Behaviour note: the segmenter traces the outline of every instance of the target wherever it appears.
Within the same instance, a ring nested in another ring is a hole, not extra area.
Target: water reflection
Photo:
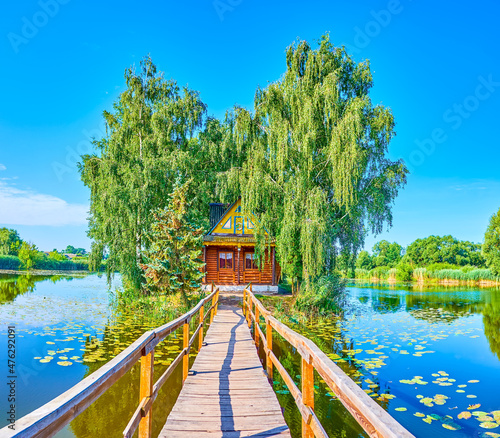
[[[91,438],[101,436],[120,436],[128,423],[139,403],[140,367],[139,362],[86,410],[70,423],[70,427],[76,437],[81,438]],[[104,329],[100,338],[89,337],[85,340],[83,357],[83,361],[88,367],[85,377],[90,375],[122,351],[146,331],[152,328],[147,324],[137,323],[133,316],[118,312],[118,318],[114,315]],[[167,417],[174,405],[182,386],[182,367],[178,366],[159,392],[153,406],[153,437],[158,435],[166,421]],[[180,331],[173,333],[155,348],[154,381],[158,380],[182,349],[182,335]],[[191,366],[195,359],[196,342],[190,355]]]
[[[500,292],[496,291],[489,294],[484,293],[484,302],[482,310],[483,317],[484,331],[485,335],[488,340],[490,349],[497,357],[500,361]]]
[[[294,329],[311,339],[345,372],[385,409],[417,437],[441,437],[498,436],[485,434],[484,428],[492,428],[497,434],[500,430],[500,401],[496,395],[500,392],[500,382],[497,377],[500,369],[500,291],[496,289],[480,289],[472,287],[427,287],[408,285],[382,285],[356,284],[349,288],[342,318],[314,320],[305,325],[295,325]],[[316,384],[316,409],[329,436],[359,437],[365,434],[320,379]],[[294,407],[294,402],[280,378],[275,377],[274,385],[294,437],[300,437],[300,415]],[[300,384],[300,357],[283,339],[277,339],[282,361],[298,386]],[[468,422],[458,415],[463,411],[476,412]],[[492,422],[487,418],[499,418]]]
[[[59,281],[64,280],[70,281],[75,277],[67,275],[36,275],[24,274],[20,275],[0,274],[0,305],[14,301],[19,296],[34,291],[37,283],[45,281],[49,281],[55,284]]]
[[[45,280],[51,277],[43,276],[17,275],[16,276],[6,275],[0,275],[0,304],[11,302],[18,296],[34,290],[36,282]]]

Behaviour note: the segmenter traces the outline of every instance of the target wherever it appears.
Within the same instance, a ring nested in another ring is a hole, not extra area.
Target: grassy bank
[[[91,273],[87,270],[37,270],[37,269],[28,271],[22,270],[0,269],[0,274],[17,275],[45,276],[58,275],[87,275]]]
[[[458,285],[462,284],[482,286],[491,286],[500,285],[500,276],[494,275],[490,269],[471,266],[458,266],[439,263],[425,267],[412,268],[407,265],[393,268],[381,266],[371,270],[361,269],[356,269],[355,274],[355,279],[375,281],[411,281],[430,284],[443,284]]]
[[[197,293],[187,294],[180,292],[169,294],[147,294],[143,291],[128,290],[126,289],[114,292],[113,297],[113,303],[118,310],[133,316],[143,321],[160,325],[173,320],[192,309],[199,301],[208,295],[201,290]]]

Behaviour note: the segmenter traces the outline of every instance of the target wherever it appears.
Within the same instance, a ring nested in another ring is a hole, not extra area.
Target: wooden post
[[[243,314],[246,318],[246,296],[247,292],[246,287],[243,292],[243,300],[242,304]]]
[[[254,310],[253,309],[253,302],[252,295],[248,294],[248,307],[249,311],[247,316],[248,324],[249,328],[251,328],[252,321],[251,320],[251,315],[250,311]],[[250,291],[253,295],[253,286],[254,285],[250,284]]]
[[[183,347],[184,349],[188,348],[189,344],[189,321],[190,320],[186,319],[183,326]],[[183,377],[182,382],[184,383],[187,378],[189,369],[189,351],[184,355],[183,360]]]
[[[219,292],[221,291],[217,290],[216,296],[214,297],[216,297],[215,312],[215,316],[216,316],[218,311],[219,297]]]
[[[266,319],[266,343],[268,351],[268,353],[266,356],[266,369],[268,376],[268,378],[272,380],[273,376],[273,364],[269,353],[271,352],[273,347],[272,336],[272,327],[269,321],[269,319]]]
[[[148,354],[141,357],[140,382],[140,401],[141,403],[144,397],[151,397],[153,392],[153,383],[154,361],[154,349]],[[139,438],[150,438],[152,433],[152,406],[147,415],[141,419],[139,426]]]
[[[249,328],[251,327],[251,316],[252,306],[252,300],[250,294],[247,294],[247,313],[246,317]]]
[[[302,400],[304,404],[314,410],[314,368],[307,360],[302,357]],[[314,434],[310,426],[302,418],[302,438],[314,438]]]
[[[259,308],[256,305],[255,312],[255,325],[254,334],[255,342],[257,349],[258,352],[259,350],[260,345],[259,336],[259,332],[257,327],[259,326],[260,314]]]
[[[204,329],[203,325],[204,319],[204,305],[202,305],[200,309],[199,318],[199,324],[202,324],[202,327],[200,328],[199,335],[199,351],[201,350],[203,342]]]
[[[214,307],[216,302],[217,296],[217,294],[215,294],[212,299],[211,306],[210,323],[211,324],[213,320],[215,313],[215,307]]]

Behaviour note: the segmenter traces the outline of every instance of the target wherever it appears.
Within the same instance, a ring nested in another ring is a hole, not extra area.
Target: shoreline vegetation
[[[447,279],[425,278],[414,278],[414,279],[404,283],[410,283],[414,285],[430,286],[434,285],[445,286],[466,286],[491,287],[500,286],[500,280],[485,280],[481,279],[477,280],[467,280]],[[391,284],[402,283],[393,276],[386,278],[371,277],[367,278],[346,278],[347,281],[365,281],[373,283],[387,283]]]
[[[448,285],[452,286],[465,285],[484,287],[496,286],[500,285],[500,276],[495,276],[490,269],[479,269],[468,266],[464,267],[454,266],[453,267],[447,266],[442,269],[436,269],[437,264],[428,268],[415,268],[409,271],[405,270],[403,274],[398,268],[378,267],[371,270],[361,269],[356,269],[355,274],[353,278],[346,278],[349,280],[364,280],[372,282],[386,282],[391,283],[404,282],[408,282],[425,285]]]

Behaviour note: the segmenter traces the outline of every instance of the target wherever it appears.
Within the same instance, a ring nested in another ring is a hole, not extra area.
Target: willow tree
[[[164,208],[177,178],[189,176],[193,148],[197,148],[196,131],[202,128],[206,109],[197,92],[185,88],[181,90],[175,81],[164,79],[163,74],[159,73],[149,57],[141,61],[139,73],[130,68],[125,71],[126,89],[114,104],[112,112],[104,111],[107,133],[105,137],[95,140],[96,153],[82,157],[80,169],[83,182],[91,189],[91,200],[89,224],[89,235],[93,240],[93,252],[91,259],[94,265],[99,263],[105,249],[109,255],[107,263],[108,275],[117,270],[122,273],[127,284],[137,288],[143,279],[139,265],[142,260],[142,253],[148,245],[145,235],[150,229],[153,218],[152,211]],[[192,196],[196,201],[196,192]]]
[[[495,275],[500,276],[500,208],[497,213],[492,216],[485,234],[484,244],[482,248],[483,254],[487,264],[493,273]]]
[[[387,156],[388,146],[394,135],[394,118],[390,109],[380,105],[373,105],[369,95],[373,82],[368,62],[356,63],[343,48],[335,48],[325,35],[315,50],[306,42],[300,42],[289,47],[286,54],[287,70],[280,80],[256,92],[253,113],[241,108],[235,110],[232,137],[235,144],[246,151],[247,158],[242,166],[236,167],[220,175],[220,192],[227,201],[241,194],[243,211],[255,213],[260,221],[256,226],[258,254],[262,254],[266,244],[265,229],[276,239],[277,254],[284,273],[297,280],[316,278],[335,268],[335,258],[340,253],[351,254],[353,267],[356,253],[362,245],[367,230],[377,233],[392,222],[391,206],[399,190],[406,182],[407,169],[402,161],[390,161]]]

